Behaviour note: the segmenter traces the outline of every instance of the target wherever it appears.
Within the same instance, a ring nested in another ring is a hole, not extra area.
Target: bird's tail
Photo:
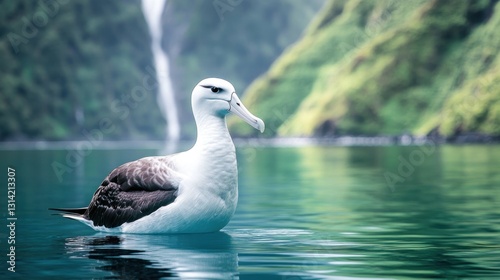
[[[85,208],[49,208],[49,210],[58,211],[62,213],[57,213],[66,218],[68,218],[81,221],[85,221],[87,220],[84,215],[87,209],[87,207],[83,207]]]
[[[79,221],[89,226],[94,228],[94,227],[91,220],[89,220],[87,216],[86,218],[85,212],[87,211],[87,207],[82,207],[84,208],[49,208],[49,210],[57,211],[61,213],[57,213],[66,218]]]
[[[87,209],[87,207],[84,207],[82,208],[49,208],[49,210],[58,211],[64,213],[58,213],[64,215],[66,214],[81,215],[83,216]]]

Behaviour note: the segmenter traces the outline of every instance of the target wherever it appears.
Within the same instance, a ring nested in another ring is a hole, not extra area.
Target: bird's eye
[[[220,88],[213,86],[215,87],[211,87],[211,91],[215,93],[218,93],[220,90]]]

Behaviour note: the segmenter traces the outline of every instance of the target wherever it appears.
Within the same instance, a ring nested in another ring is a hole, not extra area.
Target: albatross
[[[67,209],[59,208],[50,209],[62,212],[63,217],[80,221],[98,231],[133,233],[197,233],[218,231],[228,224],[235,211],[238,199],[238,175],[235,148],[226,124],[226,115],[233,112],[250,125],[262,133],[265,128],[264,122],[247,110],[238,97],[232,84],[225,80],[216,78],[207,78],[198,83],[192,91],[191,103],[197,129],[197,138],[193,147],[186,151],[170,155],[146,157],[126,163],[114,169],[102,182],[94,194],[88,207]]]

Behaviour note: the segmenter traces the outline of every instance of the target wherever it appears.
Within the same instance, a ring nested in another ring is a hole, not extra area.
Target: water
[[[240,198],[237,212],[228,226],[218,233],[181,235],[112,235],[95,232],[80,223],[52,215],[48,207],[85,206],[103,177],[114,167],[126,161],[160,153],[158,149],[126,149],[94,150],[72,159],[72,150],[0,150],[1,165],[0,180],[3,189],[0,204],[3,223],[7,224],[6,197],[7,165],[16,169],[16,273],[7,272],[7,230],[5,225],[0,227],[1,263],[0,279],[34,279],[38,278],[73,279],[107,278],[150,279],[170,278],[223,279],[417,279],[435,278],[456,279],[500,279],[500,145],[479,146],[442,146],[424,150],[419,147],[333,147],[240,147],[238,151],[240,178]],[[59,181],[52,166],[55,161],[68,166]],[[385,175],[391,173],[404,179],[390,186]],[[406,160],[413,168],[400,168]]]
[[[162,33],[163,35],[161,17],[167,0],[142,0],[142,8],[150,33],[152,39],[151,48],[153,55],[159,89],[158,88],[159,98],[159,105],[167,121],[167,136],[169,140],[175,141],[180,138],[180,126],[174,92],[170,76],[169,63],[168,56],[162,48],[161,43]]]

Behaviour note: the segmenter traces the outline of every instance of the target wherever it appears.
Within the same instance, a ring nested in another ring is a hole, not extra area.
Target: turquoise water
[[[2,223],[0,233],[0,279],[34,279],[38,278],[69,279],[107,278],[150,279],[186,278],[205,279],[417,279],[435,278],[456,279],[500,279],[500,145],[479,146],[426,146],[343,147],[333,146],[305,147],[267,147],[247,146],[238,148],[240,180],[240,198],[237,212],[228,226],[218,233],[182,235],[112,235],[94,232],[82,224],[53,215],[47,208],[56,207],[86,206],[99,183],[116,165],[138,158],[163,153],[158,149],[132,149],[84,150],[81,157],[75,156],[73,150],[0,150],[1,165],[0,174]],[[15,273],[8,271],[8,241],[7,180],[9,166],[15,169],[16,188]],[[68,167],[57,176],[53,168],[59,163]]]

